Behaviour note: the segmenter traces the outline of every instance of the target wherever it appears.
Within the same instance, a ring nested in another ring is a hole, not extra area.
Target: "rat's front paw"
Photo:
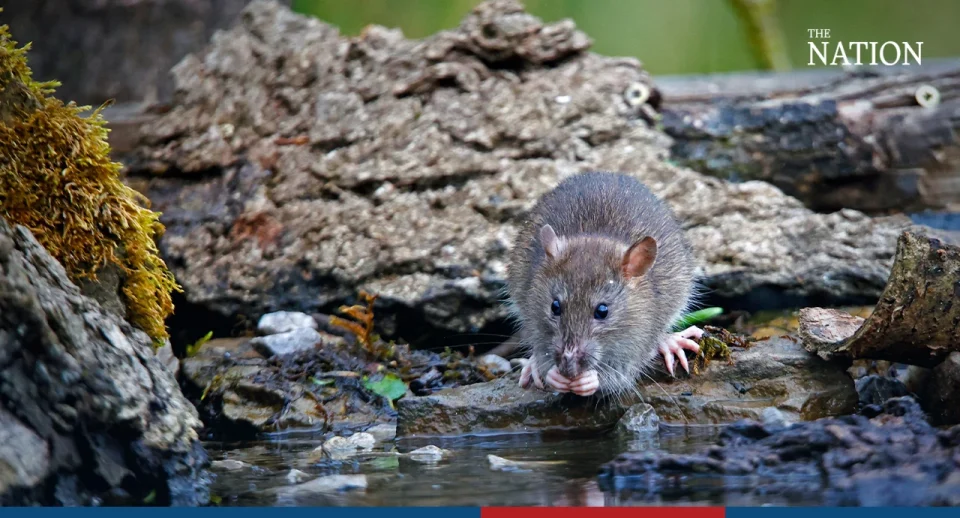
[[[677,333],[673,333],[667,336],[663,343],[659,347],[659,352],[663,355],[667,370],[673,377],[674,373],[674,364],[677,359],[688,374],[689,372],[689,367],[684,350],[690,350],[695,352],[699,352],[699,345],[689,338],[699,339],[703,334],[703,331],[695,326],[691,326],[685,330]]]
[[[584,372],[575,379],[570,382],[569,387],[570,391],[580,396],[588,396],[593,394],[599,389],[599,380],[597,370],[589,370]]]
[[[547,384],[557,392],[572,392],[580,396],[588,396],[593,394],[599,389],[599,379],[596,370],[589,370],[582,373],[572,380],[565,377],[559,373],[557,367],[553,367],[548,373],[546,378]]]
[[[558,368],[555,366],[548,371],[546,378],[546,384],[556,392],[568,392],[569,388],[570,380],[559,373]]]
[[[528,389],[532,383],[541,389],[545,389],[543,383],[540,379],[538,374],[536,365],[532,359],[525,359],[521,372],[519,384],[520,384],[521,388]]]

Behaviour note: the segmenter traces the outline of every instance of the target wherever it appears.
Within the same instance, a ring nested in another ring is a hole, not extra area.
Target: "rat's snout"
[[[556,361],[557,368],[560,374],[569,379],[575,378],[581,373],[582,369],[581,364],[583,357],[580,352],[582,348],[575,345],[571,345],[564,348],[557,354]]]

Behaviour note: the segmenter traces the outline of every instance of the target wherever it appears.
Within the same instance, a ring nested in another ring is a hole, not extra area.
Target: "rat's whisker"
[[[674,397],[669,394],[654,378],[645,372],[641,370],[640,374],[646,377],[658,387],[671,402],[675,405],[681,416],[684,420],[685,424],[689,425],[690,424],[682,408]]]

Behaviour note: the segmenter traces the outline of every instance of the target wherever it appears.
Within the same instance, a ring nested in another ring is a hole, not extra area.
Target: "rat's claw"
[[[699,338],[703,335],[703,331],[693,325],[685,330],[680,332],[668,335],[659,348],[660,353],[664,356],[667,370],[673,377],[674,373],[674,355],[686,372],[690,373],[688,362],[685,354],[684,349],[699,353],[699,345],[689,338]]]
[[[673,343],[671,338],[669,337],[660,345],[659,350],[663,356],[665,361],[666,368],[668,372],[671,376],[674,376],[674,369],[673,367],[675,359],[673,353],[673,351],[670,344]]]
[[[528,389],[530,386],[531,382],[539,388],[544,389],[543,383],[539,377],[535,363],[531,359],[527,359],[523,361],[523,367],[521,371],[520,381],[519,383],[521,388]]]
[[[560,374],[556,366],[553,366],[548,373],[546,377],[547,386],[548,385],[559,392],[568,392],[569,390],[571,381]]]
[[[686,329],[677,333],[674,333],[674,336],[681,338],[694,339],[700,339],[704,333],[703,330],[695,326],[691,326]]]
[[[599,378],[596,370],[591,370],[584,372],[569,384],[570,391],[580,396],[588,396],[593,394],[599,389]]]

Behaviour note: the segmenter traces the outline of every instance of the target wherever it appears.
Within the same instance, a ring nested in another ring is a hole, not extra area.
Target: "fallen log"
[[[956,138],[960,127],[960,64],[956,60],[934,63],[919,71],[900,68],[885,73],[855,74],[792,73],[669,80],[659,84],[663,96],[662,129],[674,139],[670,154],[675,161],[702,173],[729,180],[765,180],[798,198],[812,209],[824,212],[850,208],[872,213],[954,208],[960,200],[960,141]]]

